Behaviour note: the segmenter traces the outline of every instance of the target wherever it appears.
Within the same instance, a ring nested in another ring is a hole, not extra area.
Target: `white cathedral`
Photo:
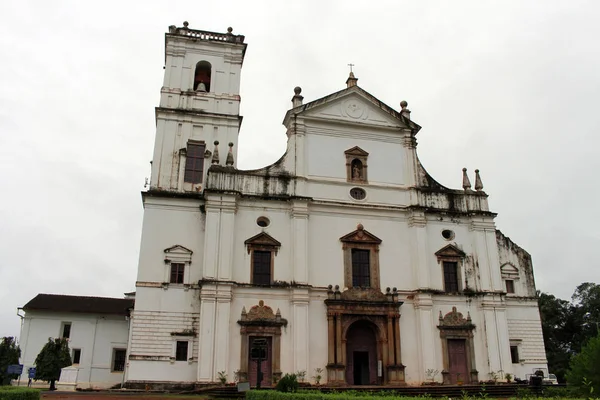
[[[170,26],[165,41],[166,64],[160,104],[156,109],[156,134],[149,191],[143,192],[144,215],[135,303],[130,322],[125,379],[130,386],[167,383],[184,385],[218,382],[220,377],[258,383],[257,360],[261,360],[262,386],[270,386],[285,373],[305,372],[307,381],[331,385],[415,385],[431,379],[447,384],[474,383],[509,374],[521,378],[538,368],[547,368],[530,255],[497,230],[479,174],[475,171],[473,190],[465,169],[462,190],[448,189],[434,180],[421,165],[416,150],[419,125],[412,120],[405,101],[398,112],[359,86],[352,72],[342,90],[306,103],[298,87],[283,121],[288,139],[286,152],[277,162],[259,170],[237,169],[238,136],[242,118],[240,114],[240,75],[247,44],[243,35],[189,29],[187,21],[183,27]]]

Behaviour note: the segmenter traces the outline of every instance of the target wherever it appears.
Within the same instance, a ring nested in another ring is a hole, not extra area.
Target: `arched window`
[[[194,90],[200,92],[210,92],[211,80],[211,69],[212,67],[210,63],[206,61],[201,61],[196,64],[194,79]]]

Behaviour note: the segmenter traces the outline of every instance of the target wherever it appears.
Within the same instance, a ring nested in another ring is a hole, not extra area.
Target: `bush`
[[[298,383],[296,374],[285,374],[278,382],[276,386],[276,390],[280,392],[297,392],[299,384]]]
[[[570,368],[566,376],[568,385],[577,388],[580,395],[587,396],[594,396],[600,393],[600,335],[588,340],[588,343],[582,348],[580,353],[572,357],[570,364]]]
[[[7,386],[9,387],[0,387],[0,400],[40,400],[40,390],[26,388]]]

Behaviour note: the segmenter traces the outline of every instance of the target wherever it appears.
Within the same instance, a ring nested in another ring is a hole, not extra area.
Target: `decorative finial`
[[[303,97],[300,93],[301,93],[302,89],[298,86],[297,85],[294,89],[294,92],[295,94],[292,99],[293,107],[294,108],[302,105]]]
[[[348,88],[353,87],[351,86],[356,86],[358,80],[353,73],[352,66],[353,68],[354,64],[348,64],[349,67],[350,65],[350,71],[349,76],[346,82]]]
[[[219,153],[218,148],[219,142],[220,141],[216,140],[214,142],[214,147],[212,159],[212,164],[219,164]]]
[[[475,189],[476,191],[480,191],[484,188],[483,187],[482,181],[480,177],[479,170],[477,169],[475,169]]]
[[[390,293],[391,292],[391,288],[389,287],[386,288],[386,293]]]
[[[442,321],[443,319],[442,311],[440,309],[439,314],[439,320]]]
[[[357,226],[357,230],[361,231],[364,230],[364,227],[360,222]]]
[[[467,321],[470,322],[472,321],[470,314],[470,311],[468,311],[467,314]]]
[[[259,305],[258,303],[259,307],[263,307],[264,305],[264,301],[263,300],[259,300]]]
[[[184,28],[185,28],[187,29],[189,25],[189,22],[188,21],[184,21],[183,24]]]
[[[467,174],[467,168],[464,168],[462,169],[463,173],[463,181],[462,185],[464,190],[467,191],[471,189],[471,184]]]
[[[228,27],[227,30],[227,32],[231,34],[233,29],[232,27]]]
[[[411,111],[407,108],[408,104],[406,100],[402,100],[400,103],[401,109],[401,115],[408,119],[410,119],[410,115]]]
[[[229,142],[229,150],[226,159],[226,165],[229,166],[233,166],[234,162],[234,159],[232,150],[233,146],[233,142]]]

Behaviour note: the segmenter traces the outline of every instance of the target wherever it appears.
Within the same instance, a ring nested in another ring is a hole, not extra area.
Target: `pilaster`
[[[510,346],[508,335],[508,326],[506,318],[506,309],[499,295],[497,296],[488,296],[481,305],[485,329],[488,357],[488,364],[491,372],[503,371],[511,366],[510,354],[508,353]]]
[[[198,333],[198,343],[199,347],[198,362],[198,382],[212,382],[214,374],[215,347],[216,309],[216,285],[206,285],[202,287],[200,294],[200,313]]]
[[[411,211],[408,217],[408,222],[411,244],[410,248],[411,254],[411,263],[413,267],[414,276],[416,277],[416,283],[418,288],[431,288],[429,261],[427,239],[426,224],[427,222],[424,213],[420,211]]]
[[[436,361],[435,353],[436,345],[434,330],[433,302],[432,295],[427,293],[417,293],[413,300],[413,305],[415,309],[417,322],[416,327],[417,331],[416,333],[417,343],[419,380],[425,380],[423,373],[428,369],[439,369],[439,365]]]
[[[291,264],[293,267],[293,281],[297,283],[308,283],[309,278],[308,273],[308,201],[296,200],[292,204],[292,209],[291,214],[292,222],[291,227],[294,246],[292,248],[292,260]]]
[[[493,271],[493,264],[497,264],[497,260],[495,263],[491,260],[498,258],[497,246],[495,242],[495,225],[493,220],[481,219],[471,219],[469,229],[471,231],[474,254],[476,258],[475,263],[478,269],[479,283],[479,290],[486,291],[500,290],[502,288],[498,286],[500,278],[494,280],[493,276],[494,272],[499,273],[499,266],[497,266],[497,271]],[[494,236],[494,240],[491,249],[487,234],[490,233]],[[492,250],[495,253],[491,254]]]
[[[293,334],[292,338],[293,342],[293,359],[294,371],[309,371],[309,343],[310,331],[308,307],[309,303],[309,293],[308,289],[300,288],[294,288],[292,291],[292,296]]]

